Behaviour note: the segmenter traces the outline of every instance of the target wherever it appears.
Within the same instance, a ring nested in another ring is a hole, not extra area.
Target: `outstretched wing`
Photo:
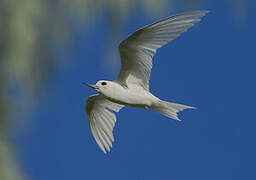
[[[136,31],[123,41],[119,44],[119,50],[121,58],[121,69],[116,81],[127,86],[129,84],[135,84],[141,86],[148,91],[149,87],[149,83],[150,75],[152,67],[152,59],[157,49],[163,46],[169,42],[173,40],[179,36],[189,28],[199,21],[208,11],[193,11],[176,15],[162,20],[152,24],[144,27]]]
[[[101,95],[97,94],[98,95],[93,95],[88,98],[86,104],[86,112],[88,119],[91,131],[98,145],[103,152],[106,153],[106,148],[109,152],[112,145],[112,141],[113,143],[114,139],[112,131],[116,121],[116,117],[114,112],[119,112],[119,110],[124,106],[112,102],[106,99]]]

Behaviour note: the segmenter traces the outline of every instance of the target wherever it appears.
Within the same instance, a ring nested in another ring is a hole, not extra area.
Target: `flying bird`
[[[125,106],[129,106],[139,108],[151,109],[175,120],[179,120],[177,113],[185,109],[193,109],[195,107],[163,101],[149,92],[149,82],[152,65],[152,59],[158,48],[163,46],[180,36],[184,32],[186,31],[201,19],[208,11],[191,11],[169,17],[137,30],[120,43],[119,47],[119,51],[121,59],[121,69],[117,78],[115,81],[101,80],[95,84],[84,83],[99,93],[89,97],[86,102],[86,112],[93,137],[100,148],[104,153],[109,152],[113,142],[114,142],[113,130],[116,120],[115,112],[119,112],[119,110]]]

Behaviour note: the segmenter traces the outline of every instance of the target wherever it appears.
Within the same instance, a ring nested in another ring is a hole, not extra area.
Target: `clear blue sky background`
[[[154,58],[151,82],[151,92],[159,97],[169,101],[195,106],[198,110],[187,110],[180,114],[181,122],[174,121],[152,111],[127,107],[121,110],[117,116],[118,120],[114,129],[115,140],[111,153],[106,155],[99,149],[90,132],[85,111],[85,101],[94,91],[80,84],[85,81],[95,83],[101,79],[114,80],[119,70],[111,73],[107,70],[108,66],[103,66],[103,56],[108,28],[108,22],[102,13],[86,35],[81,27],[74,27],[74,44],[69,50],[74,62],[67,68],[57,70],[50,82],[50,86],[34,118],[33,129],[19,139],[19,144],[22,168],[33,180],[100,180],[104,179],[119,180],[154,180],[158,179],[165,180],[223,180],[255,180],[255,154],[256,150],[255,141],[255,93],[256,89],[255,80],[255,71],[256,61],[255,57],[256,3],[251,1],[249,5],[248,21],[240,27],[227,4],[214,2],[203,8],[211,11],[201,22],[170,44],[160,49]],[[134,11],[135,14],[126,20],[122,33],[122,39],[138,28],[154,21]]]

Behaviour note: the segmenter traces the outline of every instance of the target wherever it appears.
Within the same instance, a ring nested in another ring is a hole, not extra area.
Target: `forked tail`
[[[170,118],[180,121],[179,117],[178,119],[178,115],[177,113],[185,109],[195,109],[197,108],[185,105],[173,103],[160,100],[159,103],[158,103],[152,107],[152,109]]]

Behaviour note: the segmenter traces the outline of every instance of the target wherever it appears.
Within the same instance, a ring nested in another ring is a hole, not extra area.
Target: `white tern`
[[[152,109],[172,119],[179,120],[177,113],[185,109],[194,107],[168,102],[161,100],[149,92],[149,82],[152,65],[152,59],[158,48],[162,47],[179,36],[189,28],[199,21],[208,11],[192,11],[169,17],[142,28],[133,33],[120,43],[119,47],[119,51],[121,59],[121,69],[116,81],[99,80],[95,85],[84,83],[96,90],[99,93],[89,97],[86,103],[86,113],[88,117],[90,127],[92,134],[101,150],[106,154],[106,149],[109,153],[114,139],[112,131],[116,121],[116,117],[114,112],[118,112],[122,107],[127,106],[141,108]]]

